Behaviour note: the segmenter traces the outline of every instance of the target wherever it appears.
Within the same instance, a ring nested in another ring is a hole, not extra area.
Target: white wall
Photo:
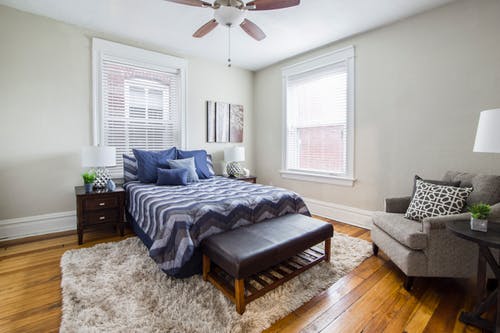
[[[49,19],[0,6],[0,142],[0,220],[52,213],[71,211],[75,209],[74,186],[81,184],[80,150],[82,146],[91,144],[91,37],[98,37],[169,54],[166,50],[88,31]],[[253,73],[248,71],[198,59],[188,59],[188,109],[187,113],[188,147],[194,149],[203,148],[214,154],[216,159],[222,159],[221,151],[225,144],[206,144],[206,119],[205,100],[227,101],[244,105],[245,118],[244,141],[247,152],[247,165],[253,169],[253,148],[251,134],[253,130]]]
[[[469,0],[460,1],[370,32],[359,35],[291,59],[257,72],[255,78],[255,143],[257,171],[260,181],[292,189],[309,198],[370,210],[383,209],[383,197],[407,195],[412,185],[412,177],[416,173],[429,178],[441,178],[447,169],[500,174],[500,155],[472,153],[472,149],[479,111],[500,106],[500,0]],[[282,118],[281,67],[349,45],[356,46],[356,95],[355,174],[357,180],[354,187],[347,187],[282,179],[278,171],[281,167],[281,130]]]

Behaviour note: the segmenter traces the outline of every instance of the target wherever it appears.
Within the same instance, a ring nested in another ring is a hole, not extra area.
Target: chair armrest
[[[488,219],[488,220],[494,222],[500,222],[500,203],[497,203],[493,205],[492,204],[491,209],[490,215]]]
[[[462,213],[460,214],[448,215],[444,216],[440,216],[425,218],[423,219],[422,224],[423,231],[426,233],[433,229],[442,229],[446,228],[446,223],[450,221],[460,221],[469,222],[471,218],[471,213]]]
[[[385,212],[392,213],[397,213],[401,214],[406,212],[409,206],[411,201],[411,196],[406,196],[408,197],[392,198],[386,198],[385,201]]]

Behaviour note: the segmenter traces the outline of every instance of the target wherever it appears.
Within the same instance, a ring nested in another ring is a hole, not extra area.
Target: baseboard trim
[[[72,230],[76,230],[76,211],[68,211],[66,212],[62,212],[19,218],[8,219],[0,221],[0,241],[10,240],[59,232]]]
[[[76,211],[61,212],[20,218],[0,220],[0,241],[4,241],[54,233],[72,230],[76,230]],[[371,229],[372,225],[371,217],[373,212],[371,211],[334,203],[317,200],[315,199],[303,198],[312,214],[335,220],[341,222],[367,229]]]
[[[317,200],[315,199],[303,198],[312,214],[327,218],[366,229],[372,229],[372,211],[362,209],[339,204]]]

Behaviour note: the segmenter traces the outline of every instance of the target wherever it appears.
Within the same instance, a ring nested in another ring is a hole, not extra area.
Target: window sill
[[[347,177],[343,177],[321,174],[309,173],[305,172],[285,170],[280,170],[281,177],[283,178],[303,181],[323,183],[350,187],[354,186],[355,179]]]

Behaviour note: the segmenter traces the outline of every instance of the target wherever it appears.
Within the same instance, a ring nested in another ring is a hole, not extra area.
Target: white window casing
[[[327,54],[286,67],[282,69],[283,97],[283,139],[281,176],[284,178],[349,186],[354,185],[354,106],[355,52],[354,47],[350,46]]]
[[[131,154],[133,148],[152,150],[161,150],[176,146],[182,148],[186,147],[186,88],[187,62],[183,59],[167,55],[94,38],[92,42],[93,64],[93,144],[116,147],[117,153],[117,166],[110,169],[112,176],[122,176],[122,154]]]

